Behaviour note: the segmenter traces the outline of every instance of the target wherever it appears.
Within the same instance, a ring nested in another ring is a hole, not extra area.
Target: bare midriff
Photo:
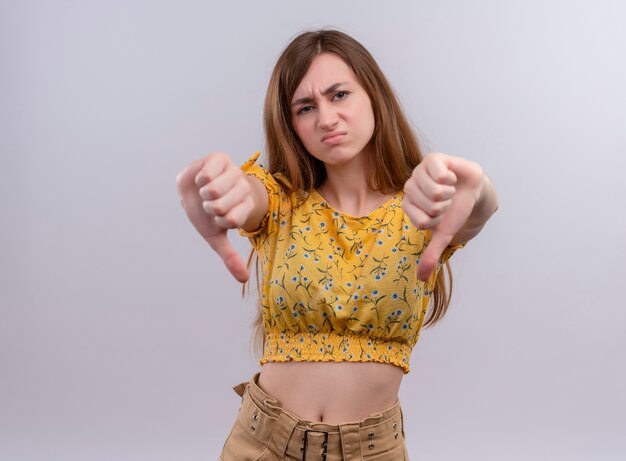
[[[404,373],[402,369],[394,365],[372,362],[293,362],[277,362],[267,363],[262,366],[258,384],[262,390],[276,399],[281,407],[303,420],[322,422],[333,425],[361,420],[374,413],[383,411],[396,404],[400,384]]]

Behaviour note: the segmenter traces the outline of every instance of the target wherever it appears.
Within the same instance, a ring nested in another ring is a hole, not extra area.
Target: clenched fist
[[[246,176],[226,153],[214,153],[194,161],[179,173],[176,179],[178,192],[181,198],[181,204],[194,227],[218,254],[228,269],[238,281],[245,282],[249,277],[248,270],[240,255],[236,252],[227,239],[227,229],[243,227],[247,223],[255,205],[250,182]]]
[[[420,229],[431,229],[432,233],[431,240],[422,255],[418,269],[418,278],[423,281],[428,279],[442,254],[453,238],[463,227],[482,193],[484,181],[483,169],[476,163],[459,157],[455,157],[440,153],[432,153],[425,156],[421,163],[416,167],[404,187],[403,209],[415,226]]]

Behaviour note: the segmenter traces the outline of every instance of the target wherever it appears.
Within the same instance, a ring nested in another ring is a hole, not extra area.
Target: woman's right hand
[[[230,272],[239,282],[248,281],[249,274],[244,261],[231,245],[227,238],[227,229],[244,227],[248,222],[255,206],[252,187],[250,181],[243,171],[225,153],[214,153],[194,161],[181,171],[176,178],[178,192],[181,198],[181,204],[194,227],[218,254]]]

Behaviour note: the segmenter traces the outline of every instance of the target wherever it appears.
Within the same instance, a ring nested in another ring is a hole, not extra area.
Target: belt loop
[[[249,384],[248,380],[243,382],[233,387],[233,389],[237,394],[238,395],[243,398],[243,395],[245,391]]]
[[[268,444],[269,449],[283,458],[287,450],[288,443],[297,424],[297,421],[291,418],[284,413],[280,413],[271,434],[269,443]]]
[[[362,460],[361,443],[359,428],[359,423],[354,424],[345,424],[339,425],[343,457],[344,461],[358,460]]]

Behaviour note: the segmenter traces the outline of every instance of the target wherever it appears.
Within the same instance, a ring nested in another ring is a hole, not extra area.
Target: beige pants
[[[256,373],[251,379],[234,387],[235,392],[243,398],[237,419],[225,443],[219,461],[268,461],[285,460],[324,461],[355,461],[359,460],[376,461],[409,461],[404,436],[402,412],[398,401],[389,409],[371,415],[360,421],[336,425],[300,420],[296,416],[280,407],[278,401],[263,391],[257,384],[259,373]]]

